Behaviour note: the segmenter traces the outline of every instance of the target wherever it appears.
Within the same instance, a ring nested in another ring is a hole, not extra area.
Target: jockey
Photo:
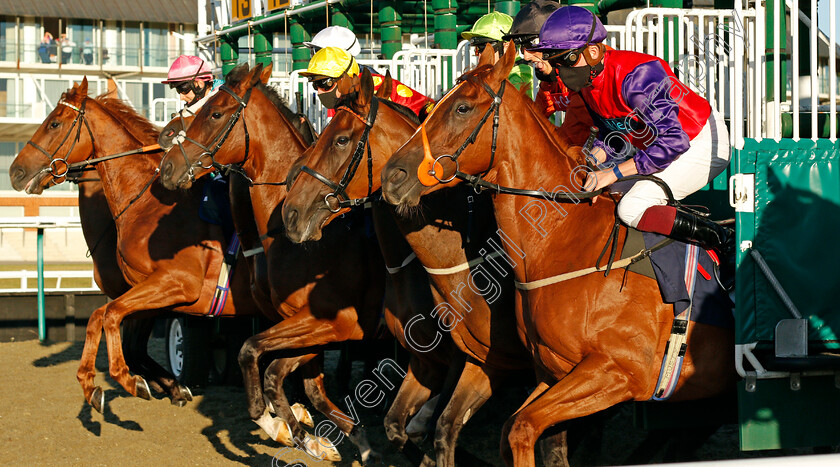
[[[556,0],[533,0],[522,8],[515,17],[509,30],[503,37],[504,42],[512,40],[520,50],[525,60],[534,66],[536,77],[541,81],[535,98],[538,107],[545,116],[550,118],[557,111],[565,112],[562,129],[573,144],[583,145],[589,133],[592,121],[581,98],[578,93],[571,93],[557,78],[557,73],[547,61],[543,60],[541,52],[529,50],[537,44],[541,26],[560,5]]]
[[[333,116],[338,100],[342,95],[341,89],[350,90],[344,94],[348,94],[354,90],[350,85],[342,86],[345,82],[343,80],[360,74],[360,66],[350,52],[344,48],[328,46],[317,51],[310,61],[306,70],[299,75],[308,77],[322,104],[330,111],[328,115]],[[423,120],[434,105],[434,101],[394,79],[390,100],[409,108]],[[377,90],[384,80],[383,76],[372,72],[374,86]]]
[[[162,83],[167,84],[178,92],[180,99],[186,102],[186,107],[179,112],[182,117],[194,116],[224,82],[213,78],[209,63],[199,57],[190,55],[181,55],[174,61],[169,70],[167,78]],[[199,208],[199,216],[204,221],[221,226],[225,239],[232,238],[234,230],[229,198],[227,177],[217,172],[213,172],[204,187]]]
[[[490,44],[495,51],[494,64],[504,52],[508,45],[503,39],[503,35],[510,30],[513,19],[508,15],[500,12],[494,11],[479,18],[471,29],[462,33],[462,37],[470,42],[476,56],[482,53],[486,44]],[[507,79],[518,89],[525,85],[531,85],[533,81],[533,73],[529,65],[522,63],[514,65]]]
[[[199,57],[190,55],[181,55],[174,61],[169,70],[167,79],[162,82],[178,92],[180,99],[186,102],[186,108],[181,111],[183,116],[194,115],[224,81],[214,79],[209,63]]]
[[[623,177],[636,174],[655,175],[670,187],[676,199],[682,199],[700,189],[724,170],[729,162],[730,148],[723,118],[708,102],[677,79],[669,65],[655,56],[629,51],[607,50],[601,42],[606,38],[606,30],[595,14],[581,7],[564,6],[551,15],[542,27],[538,43],[531,50],[542,52],[544,58],[554,66],[561,80],[572,91],[580,94],[600,133],[591,155],[604,169],[588,173],[584,187],[593,191],[611,185]],[[707,249],[713,249],[727,256],[734,248],[734,232],[710,220],[666,205],[666,195],[652,181],[638,181],[623,197],[618,206],[618,216],[625,223],[640,230],[663,234],[679,240],[694,242]]]

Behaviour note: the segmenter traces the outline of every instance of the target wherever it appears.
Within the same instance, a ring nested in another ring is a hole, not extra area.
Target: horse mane
[[[561,131],[561,127],[554,125],[546,118],[541,113],[534,100],[523,96],[526,108],[534,115],[535,119],[552,141],[563,153],[567,153],[573,145],[569,139],[565,132]],[[493,65],[485,65],[465,71],[457,80],[462,81],[467,80],[467,76],[472,76],[476,78],[481,79],[492,71]],[[507,87],[513,87],[509,81]],[[511,92],[507,88],[505,92]],[[512,92],[518,92],[514,88]]]
[[[260,90],[268,99],[280,112],[283,116],[298,132],[305,143],[310,144],[312,142],[304,130],[305,124],[298,118],[298,114],[294,113],[290,108],[288,103],[276,86],[267,85],[260,80],[254,87]],[[240,84],[248,74],[250,70],[248,63],[242,63],[233,68],[225,77],[225,83],[228,87],[232,88]]]
[[[156,141],[160,135],[161,129],[155,125],[122,100],[117,98],[106,97],[105,95],[94,98],[106,111],[121,122],[132,135],[142,142]]]
[[[289,107],[287,102],[276,87],[267,85],[260,81],[254,87],[262,91],[272,104],[274,104],[289,121],[293,123],[296,115]],[[242,63],[231,70],[225,78],[226,85],[232,88],[240,84],[247,75],[250,70],[247,63]]]
[[[389,100],[380,98],[379,102],[387,106],[393,110],[403,115],[416,125],[419,126],[421,122],[417,114],[412,111],[409,107]],[[358,91],[350,93],[339,98],[336,105],[336,108],[341,107],[346,107],[352,109],[354,108],[354,104],[358,96]]]

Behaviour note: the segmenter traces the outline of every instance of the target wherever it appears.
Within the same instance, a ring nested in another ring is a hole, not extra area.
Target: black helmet
[[[513,39],[534,39],[539,36],[541,27],[551,14],[561,6],[558,0],[532,0],[519,11],[515,17],[509,31],[503,36],[503,40],[507,41]]]

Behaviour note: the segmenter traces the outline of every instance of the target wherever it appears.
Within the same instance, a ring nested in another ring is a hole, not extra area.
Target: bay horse
[[[216,165],[230,167],[232,178],[242,177],[250,187],[250,198],[232,197],[231,202],[234,213],[242,207],[242,203],[250,203],[267,259],[270,296],[276,311],[271,319],[278,324],[246,340],[238,357],[245,382],[250,417],[274,439],[288,446],[300,444],[316,457],[325,456],[333,461],[341,458],[329,440],[315,438],[307,433],[292,415],[282,385],[286,376],[299,367],[305,372],[305,388],[314,406],[357,445],[364,461],[373,453],[355,414],[347,415],[325,395],[323,378],[316,358],[326,345],[353,340],[369,339],[376,336],[384,292],[384,266],[375,241],[365,234],[364,219],[352,215],[328,229],[323,242],[305,247],[293,244],[286,238],[280,210],[286,194],[284,181],[290,168],[308,146],[280,108],[280,97],[266,85],[272,66],[248,68],[244,63],[227,74],[225,86],[208,100],[187,130],[183,143],[169,151],[161,163],[161,182],[169,189],[186,188]],[[260,382],[260,359],[267,351],[278,357],[265,371],[264,389]],[[267,418],[265,394],[281,419]],[[290,435],[277,435],[290,430]]]
[[[396,215],[394,208],[376,200],[373,205],[377,236],[387,265],[402,265],[407,256],[401,245],[407,242],[419,261],[406,264],[391,276],[398,291],[425,285],[415,278],[428,274],[435,300],[434,305],[424,311],[399,306],[393,333],[416,360],[429,360],[430,353],[452,352],[448,347],[424,351],[408,341],[406,326],[419,311],[423,319],[434,321],[466,356],[466,364],[450,400],[438,421],[435,438],[438,466],[454,465],[457,436],[464,424],[487,400],[502,381],[516,370],[533,370],[528,355],[517,334],[513,308],[514,287],[509,268],[497,273],[479,251],[490,247],[487,241],[500,243],[489,196],[476,194],[462,186],[430,196],[423,205],[420,215],[405,217]],[[415,132],[420,122],[395,104],[377,97],[392,83],[388,75],[374,97],[371,74],[365,70],[358,80],[358,92],[341,99],[335,115],[314,146],[301,162],[306,167],[296,175],[283,208],[287,236],[298,242],[319,238],[322,227],[351,208],[334,205],[338,197],[348,200],[361,200],[380,189],[381,171],[390,156]],[[401,449],[404,441],[406,416],[413,414],[429,395],[429,383],[422,378],[406,378],[385,420],[387,436]],[[366,164],[363,148],[370,147],[371,162]],[[338,188],[339,180],[347,182]]]
[[[150,399],[148,384],[142,377],[130,375],[121,350],[120,324],[126,316],[169,310],[198,315],[205,315],[210,307],[223,257],[221,230],[198,219],[197,197],[188,192],[175,193],[160,189],[155,183],[161,150],[137,157],[112,159],[96,166],[110,210],[114,215],[117,234],[117,254],[121,272],[131,288],[114,300],[94,311],[88,322],[85,345],[77,376],[87,401],[100,412],[104,407],[104,393],[100,386],[94,386],[94,363],[101,333],[104,327],[108,349],[110,374],[129,394]],[[29,193],[53,181],[48,168],[82,161],[94,154],[113,154],[151,144],[158,138],[159,130],[122,102],[115,99],[94,99],[87,96],[87,79],[64,94],[56,107],[32,137],[31,143],[19,153],[10,168],[10,173],[27,174],[18,180]],[[225,298],[225,307],[219,316],[254,316],[257,310],[249,291],[247,271],[236,267],[230,281],[231,291]],[[126,118],[134,119],[134,125],[146,128],[142,134],[133,133],[120,121]],[[56,157],[63,155],[59,164]]]
[[[507,465],[534,466],[534,442],[547,428],[562,422],[592,414],[625,401],[651,399],[674,318],[672,306],[663,302],[654,279],[615,270],[610,275],[590,274],[532,289],[527,283],[594,266],[614,224],[614,205],[605,194],[599,202],[552,204],[546,200],[501,193],[494,196],[495,217],[506,239],[504,247],[518,283],[515,309],[518,331],[531,354],[539,384],[519,410],[505,424],[500,448]],[[480,175],[489,183],[518,188],[554,187],[553,192],[580,189],[586,173],[580,148],[573,148],[536,110],[532,101],[516,92],[503,92],[507,76],[516,59],[514,46],[494,66],[488,53],[482,54],[478,67],[462,76],[458,84],[443,97],[421,127],[391,158],[381,172],[384,199],[405,209],[418,204],[420,197],[458,182],[450,177],[457,169],[467,176]],[[733,335],[730,330],[691,322],[688,331],[688,346],[673,400],[704,398],[724,392],[734,382]],[[499,119],[497,128],[489,118],[493,112]]]

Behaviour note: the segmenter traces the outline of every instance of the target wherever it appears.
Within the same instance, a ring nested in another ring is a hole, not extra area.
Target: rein
[[[379,99],[373,95],[366,120],[349,108],[341,106],[337,110],[345,110],[360,120],[364,123],[365,128],[357,144],[356,148],[348,166],[337,184],[319,172],[305,165],[301,166],[300,171],[308,174],[334,191],[324,196],[324,201],[331,212],[336,213],[345,208],[350,208],[363,205],[370,200],[372,192],[372,159],[369,138],[370,132],[375,122],[379,106]],[[363,198],[350,199],[346,192],[346,189],[356,172],[365,154],[365,148],[367,156],[368,178],[368,194]]]
[[[254,183],[241,168],[233,165],[223,166],[215,161],[214,156],[225,142],[247,106],[253,87],[249,88],[242,99],[226,85],[222,85],[219,89],[229,94],[239,105],[237,109],[230,117],[225,126],[207,146],[186,135],[186,131],[182,129],[173,140],[178,146],[188,168],[187,173],[191,182],[195,181],[195,168],[208,169],[214,168],[221,170],[226,169],[242,176],[253,186]],[[203,151],[194,163],[190,163],[183,145],[184,140],[197,146]],[[248,158],[250,138],[244,118],[243,125],[245,133],[245,157],[243,161]],[[202,162],[203,156],[209,156],[210,164],[205,166]]]

